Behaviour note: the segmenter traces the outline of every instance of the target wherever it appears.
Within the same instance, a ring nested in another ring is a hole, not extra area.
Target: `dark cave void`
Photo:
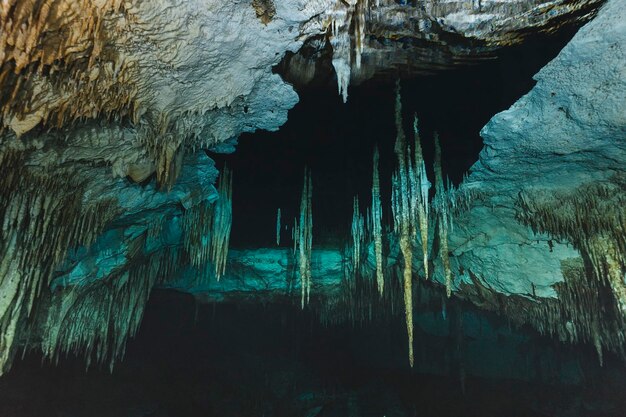
[[[287,123],[277,132],[262,131],[242,135],[235,153],[230,155],[209,154],[222,167],[224,163],[234,169],[233,214],[231,248],[275,246],[275,222],[277,209],[281,208],[283,224],[291,225],[298,214],[304,167],[311,167],[313,182],[313,225],[314,246],[339,245],[349,236],[353,197],[358,194],[362,207],[370,205],[373,149],[377,145],[381,154],[381,181],[384,216],[383,221],[389,221],[390,179],[396,163],[393,149],[395,138],[394,112],[395,80],[386,77],[350,87],[348,103],[342,103],[333,80],[300,90],[300,102],[290,111]],[[438,132],[441,138],[444,175],[457,185],[476,161],[482,148],[480,130],[493,115],[507,108],[535,85],[532,76],[559,52],[574,33],[568,32],[555,37],[530,39],[523,46],[506,49],[497,59],[428,76],[402,80],[402,98],[404,125],[407,137],[412,137],[412,122],[414,113],[418,115],[427,168],[432,183],[433,132]],[[283,232],[283,242],[289,245],[289,240],[290,232]]]
[[[458,301],[449,300],[446,319],[442,324],[441,307],[435,299],[417,309],[416,368],[411,371],[406,364],[404,323],[400,320],[389,323],[373,322],[363,326],[350,324],[328,327],[321,325],[314,314],[288,302],[223,304],[197,304],[190,295],[156,290],[149,301],[139,333],[129,342],[125,359],[109,374],[107,367],[85,369],[84,358],[62,357],[58,366],[41,362],[40,354],[29,354],[0,380],[0,416],[5,417],[212,417],[249,417],[253,416],[292,417],[498,417],[507,416],[530,417],[555,416],[616,417],[615,412],[626,408],[622,394],[625,380],[623,366],[616,358],[608,356],[604,368],[600,368],[592,348],[579,348],[532,335],[523,329],[509,329],[505,320]],[[529,379],[486,378],[475,374],[493,367],[504,375],[509,368],[529,369]],[[578,370],[586,379],[574,384],[567,383],[568,369]],[[514,364],[508,359],[511,355],[525,358]],[[566,414],[574,409],[580,414]]]

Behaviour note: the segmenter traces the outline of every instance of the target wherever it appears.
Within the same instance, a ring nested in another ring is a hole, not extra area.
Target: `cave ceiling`
[[[230,232],[228,180],[217,183],[218,171],[205,151],[232,152],[241,133],[279,129],[298,100],[297,90],[331,78],[343,100],[349,100],[349,86],[374,78],[408,77],[448,70],[497,58],[498,51],[536,38],[583,26],[557,58],[535,75],[536,86],[509,109],[497,115],[482,129],[485,147],[466,181],[460,187],[464,209],[454,213],[454,228],[446,230],[444,255],[422,262],[420,249],[412,268],[422,274],[430,267],[430,281],[485,308],[502,311],[507,303],[517,318],[563,340],[591,342],[600,351],[624,352],[626,242],[625,188],[626,138],[626,8],[623,0],[503,1],[441,1],[411,2],[348,0],[260,0],[229,2],[205,0],[10,0],[0,3],[0,220],[2,224],[0,247],[0,370],[8,368],[18,348],[33,343],[52,359],[67,351],[81,351],[99,362],[113,361],[122,355],[125,340],[137,330],[149,291],[156,286],[190,292],[200,300],[247,299],[281,297],[293,289],[291,249],[231,250],[231,269],[222,270]],[[327,315],[334,311],[322,300],[327,294],[339,311],[343,252],[312,247],[302,227],[294,235],[300,242],[302,294]],[[401,233],[384,260],[389,270],[407,268]],[[374,245],[355,267],[374,275],[383,260]],[[597,293],[613,296],[607,324],[597,311]],[[441,226],[442,218],[426,234],[426,243]],[[305,197],[301,226],[309,221]]]

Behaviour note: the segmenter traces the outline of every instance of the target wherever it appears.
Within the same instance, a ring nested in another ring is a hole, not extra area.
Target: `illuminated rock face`
[[[214,184],[219,173],[201,149],[230,152],[238,135],[258,129],[277,130],[299,98],[291,86],[271,70],[289,52],[296,52],[309,39],[326,33],[332,1],[255,1],[248,3],[201,1],[42,1],[36,11],[25,8],[28,2],[10,1],[0,8],[0,21],[5,29],[0,36],[0,126],[0,160],[6,173],[1,196],[0,290],[0,371],[9,365],[16,346],[25,333],[25,321],[40,296],[56,306],[41,309],[32,331],[36,334],[46,322],[70,319],[79,312],[59,308],[58,291],[117,281],[120,297],[139,291],[123,286],[142,275],[151,286],[170,277],[180,278],[176,288],[189,289],[175,254],[182,244],[180,218],[186,209],[216,199]],[[498,292],[554,297],[553,284],[562,280],[560,260],[578,257],[578,252],[545,236],[538,237],[515,219],[515,198],[522,189],[560,184],[565,188],[606,177],[606,173],[624,170],[624,72],[624,9],[622,0],[612,0],[593,22],[586,26],[558,58],[538,75],[538,86],[510,110],[495,117],[484,130],[486,147],[466,186],[486,194],[469,212],[465,226],[450,235],[453,269],[467,271],[454,283],[470,282],[469,270]],[[383,1],[366,18],[370,29],[363,48],[361,79],[402,66],[425,49],[442,44],[446,34],[455,33],[465,39],[440,62],[452,62],[459,56],[474,58],[501,45],[521,41],[523,29],[550,31],[552,18],[563,17],[559,24],[589,17],[596,1],[564,2],[550,12],[535,14],[543,2],[508,2],[504,5],[485,4],[465,14],[458,3],[430,2],[426,11]],[[75,328],[76,334],[46,334],[42,346],[51,357],[66,349],[80,349],[100,335],[94,330]],[[106,317],[115,329],[113,356],[135,325],[143,305],[132,306],[132,318]],[[335,253],[328,253],[326,267],[337,273],[319,288],[335,288],[342,271]],[[405,35],[426,43],[412,52],[386,45]],[[430,69],[439,67],[439,54],[422,59]],[[464,45],[468,38],[479,39],[480,47]],[[100,315],[111,306],[94,303]],[[520,16],[534,16],[526,26]]]
[[[52,0],[41,2],[6,2],[1,6],[0,65],[1,107],[0,160],[8,175],[3,178],[2,217],[0,328],[0,370],[8,365],[39,293],[70,284],[86,288],[94,282],[123,280],[143,264],[163,266],[145,275],[154,284],[156,277],[173,273],[176,260],[174,247],[182,244],[174,226],[183,210],[215,199],[216,168],[200,149],[229,152],[238,135],[258,129],[274,130],[283,124],[298,98],[292,87],[271,71],[287,51],[296,51],[306,38],[321,31],[319,24],[303,24],[326,9],[330,1],[298,1],[245,4],[208,1],[105,2]],[[70,346],[72,336],[50,336],[45,349],[52,357]],[[36,321],[64,320],[81,313],[60,309],[56,318],[44,312]],[[123,340],[130,326],[113,318],[114,339]],[[95,315],[106,321],[106,307],[94,303]],[[86,324],[84,331],[93,339],[100,336]],[[89,336],[75,343],[75,349],[90,343]]]
[[[527,34],[556,31],[559,27],[590,18],[599,2],[595,0],[560,1],[556,2],[520,0],[501,2],[476,2],[469,8],[465,2],[429,1],[416,7],[387,0],[374,2],[360,1],[314,0],[253,1],[249,4],[203,0],[122,1],[118,0],[94,1],[47,0],[34,4],[12,0],[2,6],[0,21],[4,30],[0,38],[0,86],[2,93],[0,124],[20,137],[38,126],[61,127],[75,120],[128,117],[135,125],[147,127],[144,137],[174,135],[191,146],[208,146],[258,128],[275,129],[284,122],[287,110],[297,102],[297,95],[270,69],[280,62],[286,52],[296,52],[308,38],[326,34],[332,22],[339,28],[329,42],[336,47],[335,58],[347,65],[349,77],[355,50],[358,67],[356,79],[365,79],[380,71],[396,70],[401,67],[433,69],[482,58],[500,47],[521,42]],[[361,19],[358,34],[349,33],[351,20]],[[334,38],[345,39],[337,46]]]
[[[343,90],[343,83],[357,84],[376,76],[419,75],[428,74],[494,58],[497,51],[504,46],[516,45],[539,33],[553,33],[576,22],[584,22],[592,16],[601,2],[594,0],[549,2],[540,0],[474,1],[470,2],[444,1],[435,0],[414,2],[401,2],[394,0],[367,1],[361,0],[344,3],[341,13],[331,14],[340,27],[346,28],[352,25],[353,31],[348,37],[339,35],[331,39],[332,51],[316,38],[309,42],[294,56],[288,57],[281,71],[294,85],[306,85],[330,69],[331,60],[334,71],[339,73],[339,89]],[[354,49],[346,48],[346,43],[351,43]]]
[[[560,307],[528,317],[544,332],[555,334],[562,340],[576,341],[585,340],[595,345],[601,361],[603,349],[624,352],[624,277],[626,265],[624,168],[626,160],[626,82],[624,76],[626,57],[626,13],[623,0],[606,3],[595,19],[581,29],[559,55],[536,75],[537,85],[509,109],[495,116],[482,130],[485,146],[465,185],[483,194],[463,220],[451,244],[455,260],[465,273],[463,278],[468,283],[478,283],[496,292],[540,299],[546,305],[552,303],[544,298],[558,296]]]
[[[476,202],[467,220],[467,231],[459,231],[456,254],[462,265],[473,265],[473,271],[485,279],[498,291],[546,296],[555,296],[551,285],[561,280],[561,260],[578,256],[577,251],[545,234],[536,235],[515,220],[518,194],[522,191],[529,194],[537,190],[561,191],[573,190],[582,185],[606,180],[616,174],[623,174],[626,157],[626,82],[624,76],[626,33],[624,1],[614,1],[607,4],[593,21],[583,27],[559,55],[536,75],[537,85],[509,109],[493,117],[481,132],[485,144],[478,163],[472,167],[466,186],[479,190],[489,196],[483,203]]]
[[[64,0],[49,0],[40,3],[36,10],[31,3],[11,2],[3,7],[0,17],[10,30],[0,40],[3,52],[0,58],[3,76],[0,80],[4,97],[2,123],[18,134],[25,134],[41,122],[47,126],[60,126],[77,118],[115,117],[128,116],[137,124],[159,122],[162,135],[173,128],[203,144],[219,142],[256,127],[274,129],[284,122],[287,111],[298,99],[291,88],[271,73],[271,67],[279,62],[284,52],[297,50],[305,38],[320,31],[319,27],[302,25],[329,5],[330,1],[283,1],[278,3],[270,20],[258,18],[252,5],[199,0],[142,2],[138,1],[71,2]],[[188,126],[180,131],[182,122]],[[88,24],[85,16],[91,16]]]

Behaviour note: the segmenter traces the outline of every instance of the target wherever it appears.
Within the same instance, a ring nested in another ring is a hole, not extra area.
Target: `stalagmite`
[[[397,80],[396,87],[395,120],[397,135],[395,145],[395,150],[398,160],[398,173],[394,182],[393,192],[396,209],[394,210],[396,214],[396,230],[399,234],[400,243],[400,247],[404,260],[404,270],[403,274],[404,290],[405,316],[408,336],[409,352],[409,363],[412,368],[414,363],[413,350],[413,312],[412,289],[412,257],[411,230],[410,189],[408,178],[406,147],[406,142],[402,124],[400,84]]]
[[[384,284],[382,242],[382,208],[380,194],[379,167],[379,154],[377,146],[374,151],[373,162],[373,173],[372,196],[372,231],[374,238],[376,262],[376,278],[379,295],[382,296],[384,292]]]
[[[301,284],[301,309],[310,301],[311,277],[311,263],[312,241],[312,179],[309,169],[305,167],[300,212],[300,220],[297,228],[299,232],[298,238],[299,260],[299,268]]]
[[[440,246],[440,254],[444,271],[446,291],[447,296],[451,297],[452,275],[449,258],[448,239],[448,231],[450,218],[449,213],[449,197],[446,192],[444,185],[441,163],[441,149],[438,135],[435,132],[435,158],[434,165],[436,193],[435,199],[438,212],[438,226]]]

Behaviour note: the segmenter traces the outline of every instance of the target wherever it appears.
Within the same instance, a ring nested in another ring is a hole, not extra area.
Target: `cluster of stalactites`
[[[158,187],[170,191],[175,184],[182,170],[184,157],[189,153],[194,153],[203,149],[207,149],[217,144],[215,137],[202,135],[206,120],[203,113],[195,112],[176,113],[158,112],[148,112],[143,117],[146,122],[139,125],[137,136],[153,163],[142,177],[145,179],[154,172]]]
[[[305,167],[304,174],[303,187],[301,199],[299,223],[297,220],[294,226],[294,253],[298,250],[298,260],[301,288],[301,308],[304,309],[304,306],[310,302],[310,292],[312,283],[311,266],[312,244],[312,177],[309,169]]]
[[[444,186],[441,164],[441,152],[438,138],[435,134],[435,172],[437,189],[435,198],[430,200],[429,195],[431,184],[428,179],[422,149],[417,116],[414,117],[413,126],[414,135],[412,143],[407,140],[403,128],[400,83],[396,85],[395,113],[396,139],[394,149],[399,166],[392,176],[392,186],[391,205],[394,229],[394,233],[397,237],[404,262],[402,276],[406,325],[408,334],[409,350],[409,362],[413,365],[413,314],[412,287],[413,249],[420,246],[425,279],[429,278],[429,235],[432,211],[438,225],[436,231],[440,244],[440,256],[444,271],[444,279],[447,296],[451,296],[452,286],[452,274],[448,252],[448,234],[452,227],[452,217],[469,208],[469,203],[473,195],[466,189],[458,189],[449,184]],[[379,295],[382,299],[384,293],[382,211],[380,194],[379,159],[378,149],[374,149],[373,161],[372,206],[364,220],[359,210],[358,199],[354,199],[354,211],[352,223],[352,245],[351,250],[353,279],[362,274],[368,268],[362,268],[362,243],[373,241],[376,259],[376,282]]]
[[[349,281],[353,283],[360,276],[365,275],[369,275],[369,268],[364,268],[363,260],[367,258],[367,253],[370,242],[374,245],[376,264],[376,285],[379,296],[383,296],[384,290],[383,252],[382,219],[382,208],[380,194],[379,172],[378,168],[379,160],[378,150],[376,148],[374,152],[373,163],[372,202],[372,207],[366,209],[365,215],[362,214],[358,197],[355,196],[353,202],[353,214],[351,228],[351,232],[352,242],[347,249],[350,253],[351,261],[351,268],[346,276],[353,278]]]
[[[0,6],[0,130],[7,126],[19,136],[31,130],[40,123],[48,127],[61,127],[67,122],[83,118],[91,118],[101,114],[107,117],[129,115],[137,121],[138,107],[135,98],[138,90],[131,81],[137,70],[136,66],[117,53],[107,38],[109,25],[120,31],[126,21],[119,16],[127,12],[122,0],[42,0],[38,1],[4,0]]]
[[[183,217],[183,228],[184,232],[183,245],[189,257],[191,265],[200,270],[204,270],[208,264],[212,264],[214,274],[218,281],[225,272],[232,221],[232,173],[226,166],[222,173],[218,189],[218,199],[214,202],[206,201],[186,211]],[[201,274],[206,277],[209,274]]]
[[[183,233],[184,231],[183,242],[183,246],[189,258],[190,264],[197,268],[202,267],[208,263],[210,258],[210,243],[212,235],[212,228],[214,212],[214,208],[212,203],[206,201],[185,211],[182,217]]]
[[[333,49],[333,53],[332,64],[336,72],[339,93],[342,97],[344,104],[347,100],[348,96],[348,88],[350,81],[352,66],[352,36],[354,39],[355,67],[360,70],[365,40],[366,26],[366,13],[369,9],[369,0],[338,0],[328,12],[329,20],[329,41]],[[353,28],[354,34],[350,33],[350,28]]]
[[[451,297],[452,285],[452,274],[448,252],[448,235],[452,227],[452,218],[454,214],[468,208],[470,199],[469,191],[455,189],[448,180],[448,187],[444,186],[441,164],[441,150],[438,136],[435,132],[435,159],[434,163],[436,194],[433,200],[429,200],[430,183],[427,176],[422,149],[417,116],[414,116],[413,126],[414,136],[413,143],[408,143],[403,130],[400,85],[398,81],[396,88],[395,119],[397,135],[394,149],[398,160],[398,167],[392,178],[392,210],[394,222],[394,230],[399,240],[400,247],[404,260],[403,278],[405,293],[406,322],[409,335],[409,358],[412,364],[412,260],[414,246],[420,243],[422,255],[422,261],[425,279],[429,278],[429,228],[431,211],[436,212],[437,230],[440,246],[440,256],[444,272],[444,279],[447,297]]]
[[[518,201],[519,210],[518,218],[538,232],[544,232],[569,241],[580,251],[584,259],[588,261],[579,281],[575,283],[566,282],[570,292],[559,292],[559,301],[564,304],[569,300],[562,295],[572,293],[573,302],[580,304],[583,300],[588,308],[583,309],[567,305],[559,311],[566,311],[570,314],[568,331],[572,334],[571,341],[586,340],[594,343],[601,361],[603,347],[623,355],[624,337],[626,333],[626,286],[623,279],[626,274],[626,176],[619,174],[604,182],[583,186],[573,192],[536,191],[520,193]],[[557,324],[549,327],[550,333],[564,333]],[[608,297],[602,297],[601,289],[610,289]],[[618,329],[608,328],[611,323],[618,323]],[[614,300],[614,306],[606,302],[612,296]],[[589,291],[590,288],[601,290]]]
[[[419,240],[421,244],[424,275],[428,280],[429,274],[429,251],[428,242],[431,205],[434,209],[437,223],[437,235],[440,245],[440,257],[443,265],[446,294],[450,298],[452,287],[452,274],[448,250],[448,236],[453,226],[452,219],[455,211],[467,208],[470,197],[467,192],[458,190],[447,180],[447,186],[444,185],[441,163],[441,149],[438,134],[434,134],[435,155],[434,166],[436,194],[433,201],[429,201],[429,192],[431,185],[427,177],[425,163],[423,157],[417,116],[415,116],[413,125],[414,131],[413,158],[410,153],[410,146],[404,142],[404,135],[399,136],[400,140],[396,141],[396,152],[399,163],[398,171],[394,175],[393,185],[392,206],[394,217],[395,232],[399,235],[402,249],[403,235],[410,232],[412,239],[408,240],[411,245]],[[396,104],[396,125],[399,130],[402,126],[400,97],[398,88]],[[411,248],[406,247],[407,256]]]
[[[25,159],[21,153],[7,152],[0,154],[0,161],[5,173],[0,179],[0,291],[2,295],[0,299],[0,374],[9,367],[14,351],[14,343],[20,332],[20,323],[30,314],[42,288],[50,282],[55,268],[63,261],[70,246],[91,244],[107,222],[115,216],[117,204],[115,200],[106,200],[91,204],[83,200],[85,193],[84,185],[73,180],[72,175],[38,176],[25,169]]]
[[[141,127],[139,137],[151,158],[154,160],[156,177],[158,186],[169,191],[174,185],[182,169],[183,162],[185,151],[185,146],[184,141],[185,135],[177,131],[175,127],[170,121],[170,116],[166,113],[160,113],[155,116],[149,114],[145,116],[150,122]]]
[[[57,362],[62,354],[72,353],[85,356],[87,369],[93,361],[99,365],[106,364],[111,372],[116,362],[123,359],[127,340],[135,335],[139,327],[150,292],[159,278],[168,277],[179,269],[178,248],[162,248],[145,259],[133,258],[129,267],[105,279],[74,287],[65,288],[52,294],[47,308],[38,313],[35,322],[40,324],[34,327],[33,332],[40,328],[44,330],[41,341],[41,349],[45,357],[53,361]],[[145,233],[130,243],[139,248],[144,246],[146,238]]]

